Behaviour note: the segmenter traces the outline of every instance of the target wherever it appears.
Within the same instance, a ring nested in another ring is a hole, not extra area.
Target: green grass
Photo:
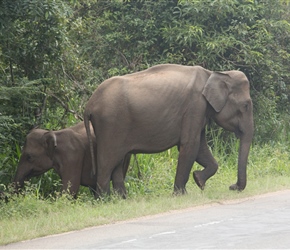
[[[233,141],[230,146],[220,144],[212,150],[219,163],[220,167],[216,175],[209,180],[204,191],[198,189],[191,175],[187,186],[188,194],[183,196],[172,196],[173,184],[178,153],[176,149],[172,149],[157,155],[138,155],[139,173],[136,161],[132,160],[126,181],[126,186],[128,190],[128,197],[125,201],[113,195],[102,200],[94,200],[88,192],[82,191],[76,201],[65,195],[61,196],[54,194],[49,197],[43,198],[37,191],[37,187],[30,186],[24,195],[11,197],[8,203],[1,202],[0,225],[0,245],[47,235],[81,229],[87,227],[95,226],[173,210],[185,208],[233,199],[238,199],[269,192],[290,188],[289,147],[281,144],[258,146],[254,146],[251,151],[248,167],[248,186],[243,192],[229,191],[228,187],[236,181],[237,165],[237,143]],[[193,169],[200,169],[199,165],[194,165]]]

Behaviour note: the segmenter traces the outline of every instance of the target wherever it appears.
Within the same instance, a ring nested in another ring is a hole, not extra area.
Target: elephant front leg
[[[74,164],[70,162],[66,162],[65,164],[60,164],[58,168],[55,168],[55,171],[60,175],[62,183],[61,190],[62,193],[66,193],[72,195],[75,199],[77,196],[77,194],[79,190],[80,185],[81,173],[80,168],[76,168]],[[76,166],[80,165],[81,166],[79,162],[76,162]],[[71,166],[69,167],[66,166]]]
[[[80,185],[80,181],[79,178],[64,178],[62,181],[62,193],[67,193],[71,195],[75,198],[77,197],[77,194],[79,190]]]
[[[194,146],[190,145],[181,145],[179,148],[179,153],[178,162],[174,186],[174,194],[184,194],[186,193],[186,189],[185,187],[189,177],[192,166],[196,158],[198,150],[198,145]]]
[[[203,131],[201,135],[201,138],[199,150],[196,161],[197,162],[205,168],[201,171],[194,171],[193,176],[194,179],[196,183],[201,190],[204,190],[205,184],[208,179],[215,174],[218,168],[218,164],[214,158],[208,147],[207,142],[205,136],[205,131]]]

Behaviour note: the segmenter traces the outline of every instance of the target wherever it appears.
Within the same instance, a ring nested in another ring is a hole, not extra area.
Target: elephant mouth
[[[39,170],[31,170],[27,176],[24,178],[27,180],[33,177],[36,177],[46,172],[47,171]]]
[[[234,131],[234,133],[237,139],[240,139],[244,133],[239,129],[238,129]]]

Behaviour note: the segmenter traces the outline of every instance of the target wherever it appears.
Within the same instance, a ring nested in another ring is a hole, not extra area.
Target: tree
[[[162,1],[140,0],[82,0],[78,1],[44,0],[1,0],[0,6],[0,130],[1,147],[4,156],[0,156],[0,163],[6,171],[16,165],[15,154],[18,144],[22,145],[26,134],[34,126],[51,129],[59,129],[81,120],[84,107],[93,90],[104,80],[112,76],[134,72],[159,63],[174,63],[188,65],[200,65],[211,70],[224,70],[239,69],[246,73],[250,81],[255,110],[256,134],[256,142],[263,142],[276,139],[284,123],[281,117],[289,117],[290,75],[289,63],[290,55],[290,30],[289,1],[265,0],[174,0]],[[15,159],[8,164],[7,156]]]

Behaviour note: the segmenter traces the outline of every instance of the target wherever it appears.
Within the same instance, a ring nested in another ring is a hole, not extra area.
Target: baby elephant
[[[18,166],[14,181],[17,187],[21,187],[24,185],[24,181],[32,177],[40,175],[52,168],[58,173],[62,181],[62,190],[68,190],[70,194],[76,196],[79,189],[80,185],[89,187],[92,190],[96,190],[96,175],[92,175],[92,161],[86,132],[83,121],[74,126],[57,131],[51,131],[40,129],[34,129],[27,135],[26,140]],[[123,172],[125,177],[130,161],[130,155],[127,155],[124,160],[124,165]],[[96,140],[93,138],[94,149],[96,150]]]

